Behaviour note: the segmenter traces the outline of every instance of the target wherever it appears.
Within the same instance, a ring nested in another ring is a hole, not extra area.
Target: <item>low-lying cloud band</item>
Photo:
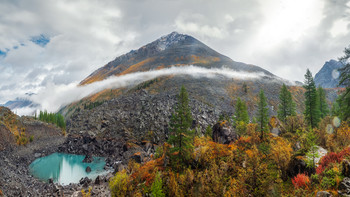
[[[113,89],[125,87],[131,85],[135,85],[156,78],[171,75],[188,75],[194,77],[202,77],[213,78],[222,76],[230,78],[246,80],[251,79],[257,79],[266,76],[264,73],[253,73],[236,71],[223,66],[222,68],[206,68],[190,65],[189,66],[173,67],[157,70],[153,70],[142,72],[137,72],[120,76],[113,76],[102,81],[95,82],[84,86],[80,86],[76,83],[72,83],[67,85],[49,85],[30,98],[35,103],[41,104],[40,105],[41,110],[46,110],[50,112],[56,112],[62,107],[73,102],[106,89]],[[16,114],[23,115],[29,115],[27,114],[34,110],[26,109],[18,109]]]

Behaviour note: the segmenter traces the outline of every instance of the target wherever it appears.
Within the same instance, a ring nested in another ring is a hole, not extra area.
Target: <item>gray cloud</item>
[[[38,92],[50,84],[54,86],[67,85],[79,82],[93,71],[122,54],[139,47],[175,30],[195,37],[219,52],[230,57],[235,60],[260,66],[279,76],[292,80],[302,80],[307,66],[314,74],[320,69],[324,62],[342,55],[343,48],[349,44],[350,33],[349,0],[312,0],[308,1],[296,0],[279,1],[275,0],[224,0],[219,2],[211,0],[146,0],[142,1],[114,0],[101,1],[95,0],[87,1],[83,0],[73,1],[35,0],[31,1],[19,0],[7,0],[0,3],[0,51],[8,51],[5,57],[0,56],[0,103],[22,95],[27,92]],[[32,37],[46,35],[51,41],[45,46],[40,46],[30,41]]]

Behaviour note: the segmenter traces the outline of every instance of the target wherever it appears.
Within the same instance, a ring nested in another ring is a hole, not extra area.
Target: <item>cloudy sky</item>
[[[120,55],[142,46],[162,36],[175,31],[193,36],[219,52],[235,60],[260,66],[281,77],[291,80],[303,81],[305,71],[307,67],[315,74],[322,66],[324,62],[341,56],[344,48],[350,44],[350,0],[181,0],[112,0],[108,1],[90,0],[73,1],[69,0],[1,0],[0,5],[0,104],[31,91],[35,93],[47,87],[64,87],[79,82],[92,72]]]

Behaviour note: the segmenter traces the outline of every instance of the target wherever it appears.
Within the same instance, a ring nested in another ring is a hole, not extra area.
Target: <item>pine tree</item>
[[[325,91],[322,87],[318,87],[317,89],[317,93],[319,101],[318,100],[319,104],[320,118],[323,118],[329,114],[329,109],[326,99],[326,95]]]
[[[304,87],[306,91],[305,94],[305,113],[304,111],[305,118],[310,126],[313,128],[316,127],[319,121],[319,117],[320,117],[318,97],[314,80],[313,79],[312,75],[309,69],[307,69],[307,73],[305,75],[305,83],[303,87]]]
[[[261,136],[260,137],[262,141],[264,138],[264,134],[268,129],[268,109],[265,95],[263,90],[261,90],[259,94],[258,112],[257,116],[257,120],[259,128],[257,129],[261,132]]]
[[[283,86],[281,88],[279,97],[280,101],[280,103],[278,107],[278,117],[280,120],[285,121],[288,116],[296,115],[295,114],[295,104],[292,98],[291,92],[288,90],[286,85],[284,83]]]
[[[178,103],[176,107],[175,112],[172,116],[170,123],[170,130],[171,134],[168,141],[173,146],[170,150],[171,156],[171,162],[176,168],[181,169],[183,164],[187,164],[190,159],[191,153],[193,149],[193,132],[190,128],[192,124],[192,118],[190,109],[189,104],[188,94],[184,86],[182,86],[178,98]]]
[[[348,120],[346,119],[350,118],[350,65],[349,61],[350,55],[350,46],[344,50],[345,55],[339,59],[343,64],[344,65],[340,70],[339,68],[340,73],[340,77],[339,86],[344,86],[346,87],[346,91],[341,95],[340,96],[340,104],[341,118],[344,120]]]

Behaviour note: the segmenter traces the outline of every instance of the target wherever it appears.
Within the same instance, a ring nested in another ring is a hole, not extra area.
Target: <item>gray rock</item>
[[[88,166],[85,171],[89,173],[91,172],[91,168]]]
[[[100,176],[97,176],[94,183],[97,185],[99,185],[101,183]]]
[[[35,153],[34,156],[36,158],[41,157],[42,154],[40,153]]]
[[[319,191],[318,193],[317,191],[316,197],[332,197],[332,196],[329,192],[325,191]]]
[[[344,159],[342,162],[342,174],[346,177],[350,177],[350,162],[348,160]]]
[[[83,161],[83,163],[89,163],[93,162],[94,159],[93,158],[89,153],[88,155],[86,155]]]
[[[214,125],[212,131],[213,129],[212,135],[213,141],[224,144],[228,144],[238,139],[238,136],[234,130],[227,122],[221,122],[223,121],[219,122]]]
[[[338,193],[341,195],[346,196],[350,196],[350,178],[346,177],[345,177],[339,185],[338,189]]]

